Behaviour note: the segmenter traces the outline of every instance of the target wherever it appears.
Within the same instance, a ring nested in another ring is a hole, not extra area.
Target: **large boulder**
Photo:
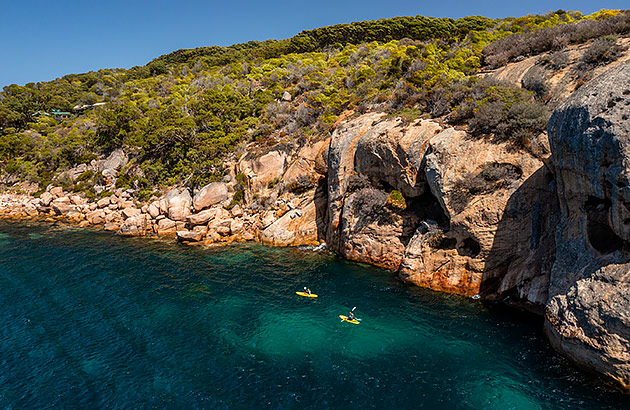
[[[202,240],[204,236],[204,235],[203,231],[190,231],[184,230],[186,231],[177,231],[176,234],[178,240],[182,241],[197,242]]]
[[[326,167],[318,166],[318,162],[324,162],[324,157],[326,154],[330,139],[326,139],[312,144],[308,144],[301,148],[297,155],[297,157],[289,166],[283,176],[282,181],[287,190],[295,192],[302,192],[316,186],[318,182],[326,173]]]
[[[545,329],[553,346],[580,365],[607,376],[630,389],[630,267],[630,120],[630,64],[622,64],[611,69],[582,87],[556,109],[550,121],[548,129],[553,156],[553,166],[556,174],[561,215],[556,234],[556,257],[552,271],[546,315]]]
[[[119,234],[125,236],[140,236],[145,235],[151,231],[152,227],[150,217],[146,214],[137,213],[132,216],[128,217],[120,227]]]
[[[61,187],[53,187],[50,189],[50,193],[53,197],[54,198],[58,198],[62,196],[63,196],[63,188]]]
[[[260,236],[261,241],[266,244],[277,246],[289,246],[312,245],[318,245],[324,233],[318,227],[322,223],[317,219],[322,217],[318,214],[317,205],[319,202],[318,197],[325,194],[324,192],[311,190],[302,196],[315,199],[304,201],[304,205],[285,213],[279,218],[274,221],[263,230]],[[235,222],[231,226],[232,233],[239,233],[243,228],[243,224]]]
[[[117,149],[112,151],[108,157],[104,160],[98,162],[97,166],[100,172],[109,169],[114,170],[118,170],[128,163],[128,157],[122,149]]]
[[[140,214],[141,212],[141,210],[137,208],[133,207],[127,207],[122,209],[121,213],[123,217],[123,218],[127,219]]]
[[[101,209],[97,209],[89,212],[86,214],[86,218],[89,223],[93,225],[105,223],[106,212]]]
[[[186,221],[187,218],[191,213],[192,198],[188,189],[184,188],[182,189],[174,189],[168,192],[165,198],[167,205],[167,211],[166,213],[171,220],[178,221]]]
[[[105,160],[97,161],[97,168],[101,173],[105,179],[106,185],[111,185],[115,183],[118,175],[118,170],[120,169],[128,163],[128,157],[122,149],[115,149]]]
[[[111,203],[110,197],[105,197],[98,200],[97,203],[98,208],[103,208],[108,207]]]
[[[206,224],[210,221],[215,219],[219,219],[228,218],[230,215],[230,213],[224,209],[220,207],[214,207],[216,208],[207,209],[195,214],[189,215],[188,218],[188,222],[193,226]]]
[[[46,207],[50,206],[51,203],[54,198],[52,194],[49,192],[44,192],[40,195],[39,199],[40,201],[40,205]]]
[[[51,203],[51,205],[54,211],[59,215],[65,214],[69,212],[72,208],[71,207],[71,203],[69,198],[64,196],[65,197],[61,197],[54,199]]]
[[[163,218],[158,221],[157,226],[157,235],[169,236],[174,235],[178,229],[178,223],[175,221],[167,218]]]
[[[148,205],[147,210],[148,214],[153,218],[155,219],[156,218],[160,215],[160,211],[159,202],[156,201]]]
[[[254,191],[268,186],[270,182],[279,180],[285,169],[287,158],[287,153],[280,151],[272,151],[261,156],[251,158],[248,156],[241,160],[238,167],[241,172],[250,177],[250,188]]]
[[[228,189],[226,184],[222,182],[213,182],[201,188],[194,197],[193,200],[194,209],[197,211],[204,209],[224,201],[228,198]]]

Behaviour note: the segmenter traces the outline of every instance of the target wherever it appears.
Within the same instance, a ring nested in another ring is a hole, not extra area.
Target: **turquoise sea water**
[[[417,289],[398,282],[390,272],[344,261],[326,253],[248,245],[205,250],[157,240],[123,238],[107,233],[52,226],[0,223],[0,408],[107,408],[130,409],[153,408],[221,408],[463,409],[628,409],[630,398],[577,371],[547,347],[542,335],[540,319],[497,307],[486,307],[472,300]],[[337,319],[355,305],[362,322],[356,326]],[[321,296],[316,299],[301,298],[293,293],[306,285]]]

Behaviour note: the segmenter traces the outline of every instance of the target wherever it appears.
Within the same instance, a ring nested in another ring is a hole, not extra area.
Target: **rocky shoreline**
[[[264,147],[251,143],[240,157],[228,160],[224,179],[193,190],[185,186],[171,188],[163,195],[141,203],[135,190],[115,189],[116,176],[128,157],[123,151],[114,151],[108,158],[75,167],[65,173],[72,181],[87,171],[100,173],[108,185],[98,188],[101,197],[91,201],[51,184],[38,198],[25,194],[4,194],[0,199],[0,217],[65,219],[81,226],[96,226],[126,236],[157,235],[175,237],[184,243],[206,245],[255,240],[272,246],[326,245],[328,249],[346,258],[392,269],[406,282],[431,289],[510,303],[545,315],[545,331],[553,347],[580,365],[626,388],[630,386],[630,192],[630,131],[627,120],[630,113],[630,63],[617,66],[579,89],[556,110],[546,133],[521,146],[479,137],[423,119],[411,121],[381,113],[347,114],[336,124],[330,139],[283,143]]]

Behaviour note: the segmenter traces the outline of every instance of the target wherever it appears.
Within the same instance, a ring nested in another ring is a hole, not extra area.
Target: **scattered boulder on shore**
[[[177,231],[176,234],[178,240],[183,241],[188,241],[197,242],[202,240],[204,236],[204,235],[203,231]]]
[[[171,220],[178,221],[186,221],[187,217],[191,214],[191,206],[193,201],[189,191],[186,187],[182,189],[174,189],[168,192],[165,198],[167,205],[167,211],[166,213]]]
[[[228,198],[228,189],[226,184],[222,182],[213,182],[200,189],[193,199],[194,210],[199,211],[224,201]]]

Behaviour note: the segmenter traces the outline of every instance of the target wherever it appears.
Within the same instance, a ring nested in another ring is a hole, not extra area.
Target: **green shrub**
[[[281,178],[277,177],[269,181],[267,187],[270,189],[274,188],[279,182]]]
[[[248,185],[248,177],[243,173],[237,173],[235,177],[237,182],[242,186],[245,187],[249,186]]]
[[[386,203],[394,207],[395,208],[402,209],[406,209],[407,206],[406,201],[404,197],[401,192],[396,190],[392,190],[389,195]]]
[[[145,202],[149,200],[153,195],[154,193],[152,189],[150,188],[143,188],[138,191],[138,192],[137,196],[139,200]]]
[[[100,199],[114,195],[114,193],[108,190],[102,190],[97,196],[98,199]]]
[[[89,169],[82,173],[75,179],[75,183],[77,183],[85,181],[89,181],[94,175],[94,171]]]

